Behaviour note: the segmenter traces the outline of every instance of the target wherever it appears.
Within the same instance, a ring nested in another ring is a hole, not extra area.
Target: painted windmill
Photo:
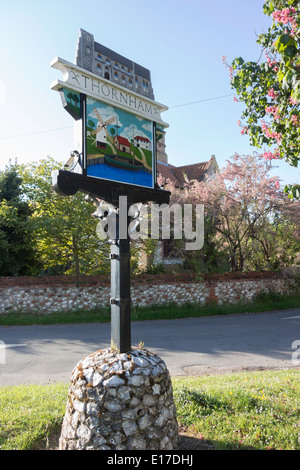
[[[104,133],[106,138],[114,148],[114,142],[112,137],[108,131],[107,129],[107,125],[108,125],[115,121],[115,117],[112,117],[108,120],[104,122],[96,108],[94,108],[94,111],[96,116],[98,120],[98,124],[96,129],[92,130],[90,134],[96,136],[96,141],[101,139],[102,138],[98,139],[97,134],[105,132]]]

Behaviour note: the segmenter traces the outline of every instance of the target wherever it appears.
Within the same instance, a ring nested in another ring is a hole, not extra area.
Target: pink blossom
[[[277,106],[267,106],[265,109],[267,113],[272,114],[274,117],[274,119],[279,120],[280,118],[280,116],[279,111]]]
[[[273,88],[271,88],[268,92],[268,96],[272,98],[275,98],[275,93]]]
[[[296,11],[294,7],[290,7],[292,8],[285,8],[282,10],[278,10],[273,13],[273,19],[284,24],[286,24],[289,22],[294,23],[295,20],[291,15],[295,14]]]
[[[291,33],[293,36],[296,32],[297,28],[297,21],[295,17],[292,16],[295,15],[296,11],[297,10],[293,7],[289,8],[283,8],[285,9],[275,11],[272,15],[274,20],[285,25],[289,24],[290,22],[291,28]]]
[[[268,152],[264,152],[262,155],[266,160],[277,159],[281,158],[280,157],[280,152],[279,148],[276,148],[273,152],[269,151]]]
[[[265,153],[264,151],[263,156],[266,160],[270,160],[273,159],[273,153],[270,151],[266,152]]]
[[[267,52],[265,52],[265,56],[268,63],[270,67],[273,67],[275,71],[278,69],[278,62],[277,64],[276,60],[272,60],[270,56],[269,56]]]
[[[282,139],[282,135],[281,134],[274,131],[275,132],[270,131],[270,130],[267,125],[266,125],[264,121],[262,121],[262,129],[265,134],[268,138],[271,138],[276,140],[278,144],[280,144]]]
[[[236,102],[238,102],[238,99],[234,96],[233,100]]]

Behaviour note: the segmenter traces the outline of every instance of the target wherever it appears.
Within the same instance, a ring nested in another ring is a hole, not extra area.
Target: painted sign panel
[[[80,93],[79,93],[67,88],[61,88],[60,91],[61,98],[63,106],[68,113],[76,120],[80,119],[82,114],[81,110],[81,106]]]
[[[156,188],[156,142],[163,136],[168,125],[161,119],[161,113],[167,110],[167,107],[155,101],[151,83],[150,72],[137,64],[92,41],[92,36],[88,33],[81,31],[77,61],[76,65],[59,58],[54,59],[50,65],[63,73],[63,80],[56,80],[50,88],[59,91],[65,110],[74,118],[74,149],[64,167],[69,171],[89,177],[147,188]],[[86,41],[94,47],[84,46]],[[95,59],[98,65],[95,69]]]
[[[131,184],[148,187],[153,187],[153,122],[131,114],[125,111],[98,101],[88,97],[87,96],[86,108],[87,176],[91,176]]]

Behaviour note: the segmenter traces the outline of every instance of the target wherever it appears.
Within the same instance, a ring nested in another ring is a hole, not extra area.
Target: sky
[[[244,108],[242,103],[237,103],[233,100],[234,92],[230,86],[229,74],[222,61],[222,56],[226,56],[228,62],[241,55],[245,60],[258,60],[261,50],[255,38],[270,26],[272,20],[262,12],[263,0],[215,0],[211,2],[199,0],[129,0],[91,1],[66,0],[43,2],[39,0],[16,0],[12,2],[1,2],[0,11],[1,22],[0,35],[0,170],[4,169],[10,160],[25,163],[51,157],[58,161],[65,162],[73,149],[73,119],[63,108],[58,93],[50,88],[52,82],[63,77],[59,71],[50,67],[51,60],[57,56],[74,63],[77,43],[80,28],[92,33],[96,41],[145,67],[150,69],[155,100],[170,108],[162,114],[163,120],[169,124],[166,134],[166,150],[170,164],[177,166],[206,161],[214,154],[221,169],[233,154],[252,154],[256,149],[250,146],[247,136],[241,134],[237,123]],[[300,183],[300,169],[289,166],[286,162],[276,162],[276,168],[272,170],[272,174],[279,177],[281,184]]]

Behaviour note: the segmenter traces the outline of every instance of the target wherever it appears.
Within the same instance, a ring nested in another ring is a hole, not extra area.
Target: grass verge
[[[204,376],[197,378],[177,379],[173,380],[174,394],[179,421],[183,424],[201,433],[202,438],[211,442],[217,450],[300,450],[300,407],[299,403],[300,383],[300,370],[288,370],[284,371],[267,371],[215,376]]]
[[[296,294],[288,296],[272,292],[260,294],[252,303],[241,303],[230,305],[226,304],[220,305],[210,305],[204,306],[193,304],[183,304],[185,305],[171,304],[158,306],[142,307],[132,306],[131,313],[131,317],[132,321],[136,321],[160,319],[173,319],[180,318],[234,314],[260,312],[284,309],[300,308],[300,294]],[[40,324],[44,325],[51,324],[82,323],[110,322],[110,312],[108,307],[106,308],[96,308],[92,310],[81,310],[66,312],[57,312],[49,314],[34,314],[18,312],[0,315],[0,326],[27,325]]]
[[[47,442],[53,432],[58,430],[61,425],[65,410],[67,391],[67,385],[63,384],[53,384],[45,386],[32,385],[28,386],[0,387],[0,450],[27,450],[33,448],[36,443],[40,441]]]
[[[215,450],[229,450],[299,450],[300,422],[300,406],[299,402],[300,386],[300,371],[296,369],[291,370],[254,372],[215,376],[207,376],[172,379],[174,396],[179,424],[198,440],[207,440]],[[45,448],[52,435],[58,436],[65,411],[68,385],[64,384],[53,384],[44,386],[33,385],[0,388],[0,450],[21,450]]]

